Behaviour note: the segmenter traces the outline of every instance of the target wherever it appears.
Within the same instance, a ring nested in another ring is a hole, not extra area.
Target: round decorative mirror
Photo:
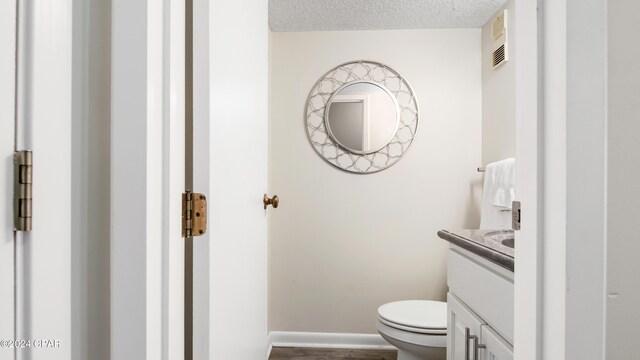
[[[315,84],[308,98],[305,117],[309,139],[316,152],[332,165],[344,170],[357,173],[371,173],[383,170],[396,163],[408,149],[414,138],[418,123],[418,105],[412,88],[397,72],[383,64],[367,61],[355,61],[343,64],[329,71]]]

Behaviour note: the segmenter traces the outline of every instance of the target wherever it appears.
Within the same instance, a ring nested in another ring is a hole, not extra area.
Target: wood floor
[[[274,347],[268,360],[290,360],[294,359],[299,360],[397,360],[397,352],[394,350],[366,350],[344,349],[301,348],[279,347]]]

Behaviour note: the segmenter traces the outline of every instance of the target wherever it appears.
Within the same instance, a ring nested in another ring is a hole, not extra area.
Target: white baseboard
[[[272,340],[272,336],[271,331],[268,335],[267,343],[268,345],[267,354],[267,358],[268,360],[270,356],[273,348]]]
[[[273,331],[269,333],[270,347],[304,347],[327,348],[371,349],[395,349],[395,347],[386,342],[379,334],[364,334],[342,333],[327,333],[305,332],[291,332]]]

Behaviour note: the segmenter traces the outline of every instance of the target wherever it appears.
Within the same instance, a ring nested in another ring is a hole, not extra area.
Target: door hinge
[[[521,228],[521,205],[520,201],[513,201],[512,204],[512,229],[515,230],[520,230]]]
[[[207,218],[207,205],[206,196],[203,194],[187,191],[182,194],[182,237],[202,236],[206,232],[207,226],[206,222]]]
[[[19,231],[31,231],[32,227],[32,155],[32,151],[16,151],[14,154],[14,230]]]

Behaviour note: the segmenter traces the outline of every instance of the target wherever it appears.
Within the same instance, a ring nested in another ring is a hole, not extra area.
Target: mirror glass
[[[397,101],[390,91],[381,85],[371,82],[361,81],[346,84],[333,93],[328,103],[325,115],[326,126],[331,137],[341,146],[354,153],[365,154],[378,151],[388,144],[394,136],[398,128],[399,116]]]

